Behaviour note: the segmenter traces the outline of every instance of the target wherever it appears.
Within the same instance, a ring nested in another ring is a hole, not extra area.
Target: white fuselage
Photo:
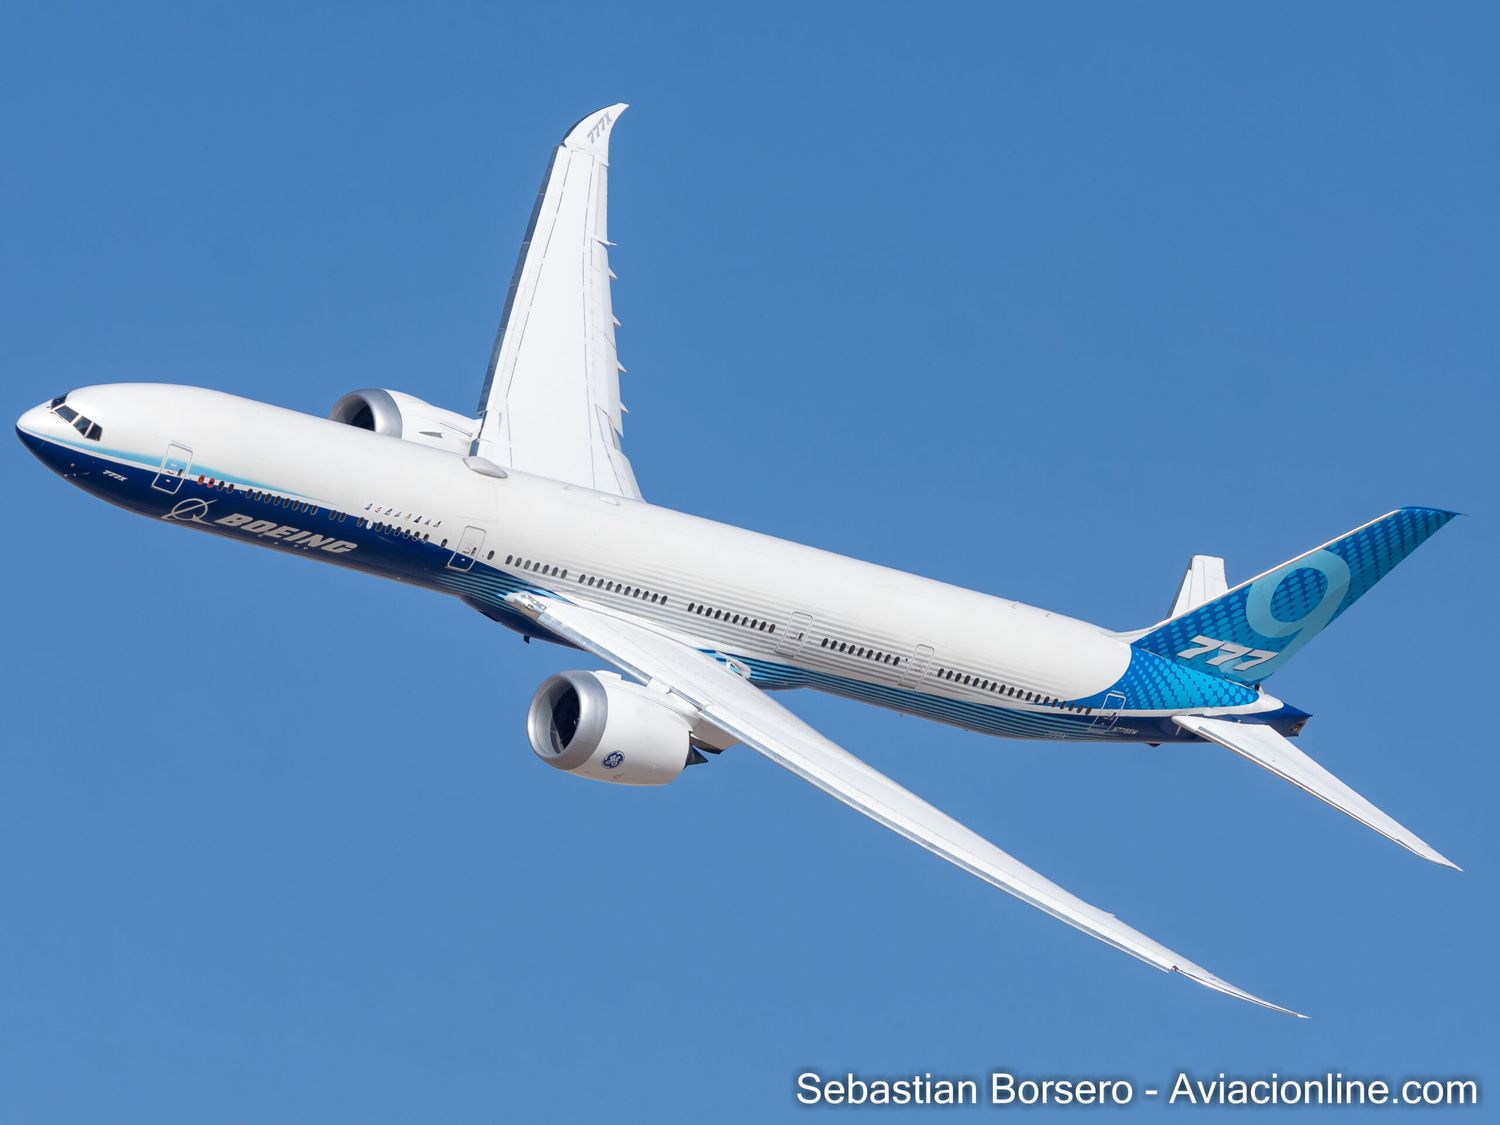
[[[117,384],[71,391],[67,404],[103,428],[94,441],[42,406],[17,423],[23,439],[52,468],[102,498],[146,514],[418,584],[464,598],[484,613],[524,630],[502,599],[519,589],[544,590],[631,616],[736,663],[764,686],[812,686],[989,732],[1022,736],[1153,741],[1181,736],[1166,716],[1223,702],[1220,713],[1268,712],[1282,705],[1264,692],[1188,699],[1181,673],[1172,698],[1144,698],[1135,666],[1146,656],[1104,629],[1063,615],[636,501],[493,467],[453,453],[220,392],[159,384]],[[1223,688],[1203,676],[1210,694]]]

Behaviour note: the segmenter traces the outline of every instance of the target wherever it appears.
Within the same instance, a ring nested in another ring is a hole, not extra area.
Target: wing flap
[[[1177,972],[1209,988],[1286,1014],[1298,1014],[1241,990],[1101,910],[1082,901],[830,741],[761,691],[704,653],[634,622],[576,605],[520,592],[506,599],[514,607],[560,637],[604,659],[642,683],[656,682],[690,704],[704,719],[837,800],[971,874],[1074,927],[1163,971]]]
[[[1458,869],[1455,864],[1325,769],[1276,731],[1267,726],[1193,716],[1175,716],[1174,721],[1180,726],[1239,755],[1300,788],[1391,840],[1429,861]]]

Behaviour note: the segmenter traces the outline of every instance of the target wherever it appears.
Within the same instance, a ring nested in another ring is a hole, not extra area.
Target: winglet
[[[607,163],[609,139],[613,124],[628,107],[628,103],[617,103],[611,106],[601,109],[587,116],[574,125],[564,138],[562,143],[564,147],[577,151],[586,152]]]

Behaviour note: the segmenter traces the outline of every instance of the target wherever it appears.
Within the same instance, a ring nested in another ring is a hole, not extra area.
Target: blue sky
[[[1126,628],[1159,618],[1190,553],[1219,553],[1241,579],[1404,502],[1466,511],[1275,680],[1276,692],[1313,713],[1304,748],[1468,869],[1432,868],[1225,752],[1008,743],[809,695],[790,703],[835,738],[1053,878],[1242,986],[1313,1014],[1301,1023],[1231,1002],[1149,970],[945,866],[741,750],[659,792],[621,792],[544,770],[524,745],[523,709],[539,681],[579,658],[517,637],[439,597],[171,530],[106,507],[50,476],[12,441],[0,456],[7,488],[5,747],[0,756],[0,1086],[10,1120],[371,1122],[708,1118],[755,1123],[793,1115],[797,1072],[1106,1074],[1163,1085],[1177,1072],[1495,1075],[1497,876],[1493,702],[1497,280],[1496,15],[1480,5],[681,6],[19,5],[0,15],[0,88],[7,161],[0,183],[0,360],[12,414],[75,385],[137,378],[203,384],[321,414],[347,389],[383,385],[470,410],[538,178],[566,126],[610,101],[634,104],[614,134],[611,225],[631,458],[650,500]]]

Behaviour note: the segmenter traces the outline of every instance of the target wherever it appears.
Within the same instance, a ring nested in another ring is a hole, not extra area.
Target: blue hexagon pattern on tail
[[[1213,600],[1159,624],[1132,641],[1135,647],[1239,683],[1259,683],[1280,669],[1300,649],[1458,513],[1435,508],[1405,507],[1387,514],[1244,583]]]

